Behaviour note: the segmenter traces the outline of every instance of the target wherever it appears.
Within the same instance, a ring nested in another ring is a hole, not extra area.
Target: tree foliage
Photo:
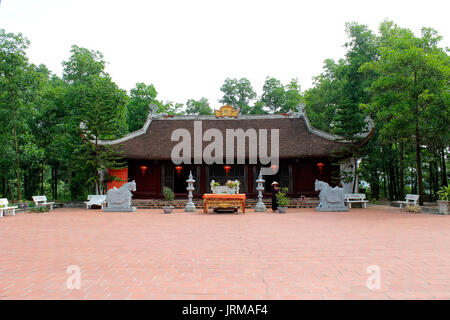
[[[186,114],[189,115],[212,115],[213,111],[210,106],[208,101],[206,98],[202,98],[199,100],[189,99],[186,104]]]
[[[219,101],[219,102],[230,105],[236,108],[239,108],[241,114],[246,114],[250,113],[251,109],[250,104],[252,100],[256,98],[256,93],[253,88],[249,80],[245,78],[238,79],[234,78],[233,79],[227,78],[222,86],[220,90],[223,92],[223,97]]]

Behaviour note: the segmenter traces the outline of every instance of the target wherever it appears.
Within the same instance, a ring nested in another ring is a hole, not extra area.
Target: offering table
[[[234,207],[240,207],[243,213],[245,213],[245,206],[246,194],[203,194],[204,204],[204,213],[207,213],[209,207],[227,208]]]

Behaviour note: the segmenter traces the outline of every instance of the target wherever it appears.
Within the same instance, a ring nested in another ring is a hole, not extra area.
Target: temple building
[[[135,180],[137,190],[134,194],[135,199],[161,198],[163,186],[170,187],[175,193],[177,198],[186,198],[186,180],[191,171],[195,180],[194,198],[211,192],[210,185],[211,180],[224,184],[228,180],[240,180],[240,193],[245,193],[249,198],[256,197],[256,179],[261,169],[270,170],[272,174],[265,174],[265,192],[270,193],[270,184],[274,181],[278,181],[282,187],[288,187],[290,197],[310,197],[318,194],[314,189],[315,179],[324,181],[333,186],[342,184],[347,192],[351,192],[352,183],[341,183],[339,179],[341,171],[353,170],[353,159],[349,158],[349,148],[356,146],[338,136],[312,128],[303,107],[299,107],[296,112],[270,115],[241,115],[230,106],[225,106],[210,116],[169,116],[151,111],[143,128],[116,140],[100,142],[104,145],[110,145],[120,151],[127,163],[126,168],[119,170],[110,170],[110,174],[114,175],[126,181]],[[364,144],[373,132],[372,127],[357,146]],[[113,181],[108,187],[117,186],[119,182]],[[173,156],[179,156],[178,161]]]

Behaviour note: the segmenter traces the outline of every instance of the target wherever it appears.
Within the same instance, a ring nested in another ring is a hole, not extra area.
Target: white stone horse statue
[[[115,187],[107,191],[107,206],[110,208],[122,208],[127,209],[131,208],[131,201],[132,195],[131,191],[136,191],[136,184],[134,180],[131,182],[125,183],[119,188]]]
[[[315,191],[320,191],[319,197],[320,199],[320,203],[316,209],[320,211],[348,211],[348,208],[344,205],[345,197],[344,189],[339,187],[333,187],[335,188],[330,187],[328,183],[315,179]]]

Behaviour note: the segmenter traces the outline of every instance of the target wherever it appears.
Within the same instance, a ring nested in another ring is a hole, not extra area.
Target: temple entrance
[[[192,172],[193,177],[196,181],[194,184],[195,189],[194,193],[198,193],[200,189],[200,180],[196,178],[199,176],[199,167],[195,165],[180,165],[177,171],[177,166],[170,162],[166,162],[163,167],[163,185],[171,188],[178,197],[184,197],[187,193],[187,184],[186,180],[187,180],[189,176],[189,172]]]
[[[174,191],[176,194],[179,193],[187,193],[186,189],[187,185],[186,179],[187,181],[189,174],[189,170],[185,170],[184,168],[178,172],[175,169],[175,172],[173,173],[174,179]]]
[[[211,193],[210,182],[213,180],[221,184],[221,185],[225,185],[226,181],[231,180],[233,181],[237,179],[240,183],[240,193],[248,193],[248,172],[247,174],[248,168],[244,165],[231,165],[228,171],[228,175],[224,167],[226,165],[220,165],[214,164],[209,166],[208,167],[208,177],[207,179],[208,183],[206,186],[207,193]]]

